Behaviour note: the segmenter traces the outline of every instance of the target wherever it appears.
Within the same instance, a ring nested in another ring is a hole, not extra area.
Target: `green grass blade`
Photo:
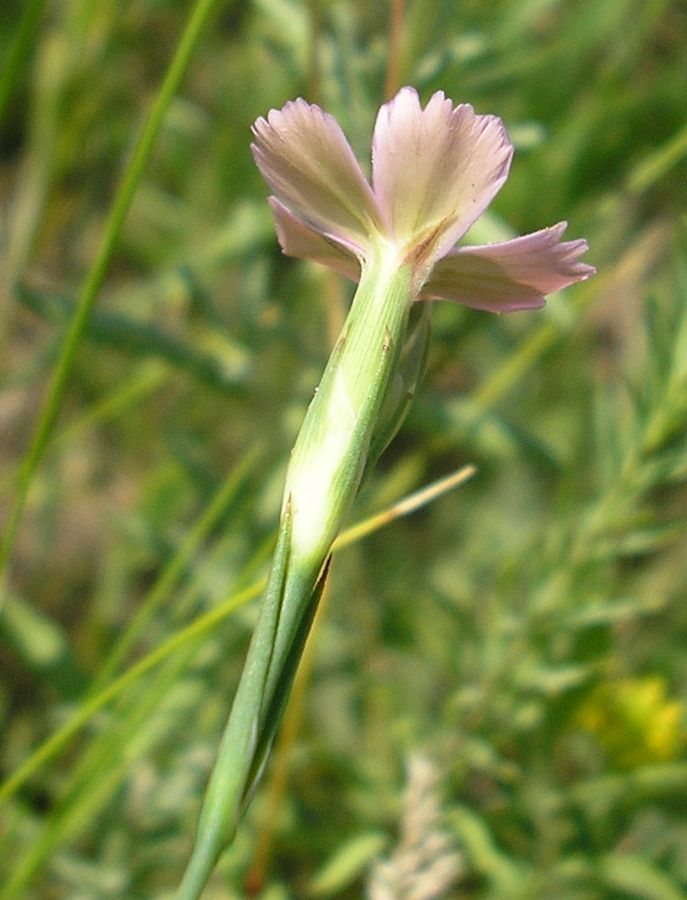
[[[44,454],[57,418],[79,344],[94,304],[104,280],[118,241],[124,221],[162,125],[167,110],[185,73],[204,26],[215,4],[215,0],[197,0],[158,94],[115,196],[95,261],[83,285],[71,323],[53,372],[31,441],[21,466],[15,498],[9,513],[0,545],[0,579],[3,575],[13,549],[22,515],[34,474]]]

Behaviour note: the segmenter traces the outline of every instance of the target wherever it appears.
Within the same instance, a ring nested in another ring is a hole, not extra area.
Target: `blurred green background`
[[[188,856],[200,800],[255,616],[252,586],[268,560],[288,452],[352,293],[339,277],[279,254],[262,181],[248,152],[252,120],[297,95],[319,103],[338,118],[363,161],[378,105],[400,84],[414,84],[425,100],[434,90],[503,118],[517,147],[511,177],[471,237],[483,242],[569,220],[569,238],[587,237],[598,276],[551,299],[545,310],[502,317],[437,303],[429,370],[407,421],[362,493],[353,520],[383,509],[405,494],[470,462],[479,470],[468,484],[338,554],[301,689],[291,707],[288,732],[236,842],[221,862],[207,897],[538,898],[687,898],[687,490],[686,7],[666,0],[515,0],[387,3],[266,0],[193,4],[179,0],[4,0],[0,14],[0,512],[7,523],[52,374],[69,345],[69,324],[95,270],[121,180],[132,175],[132,154],[194,9],[210,11],[155,137],[121,230],[115,231],[92,313],[72,347],[75,355],[8,559],[0,620],[0,774],[6,778],[0,823],[0,898],[142,898],[170,896]],[[273,773],[289,774],[281,792]]]

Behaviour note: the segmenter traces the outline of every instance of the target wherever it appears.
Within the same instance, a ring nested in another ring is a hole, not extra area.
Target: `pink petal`
[[[360,279],[360,262],[356,256],[341,245],[326,238],[320,233],[306,226],[298,219],[275,197],[270,197],[269,200],[274,216],[278,239],[283,252],[287,255],[299,258],[312,260],[322,264],[356,282]]]
[[[335,119],[316,106],[299,99],[288,103],[280,110],[270,110],[266,121],[262,116],[252,125],[255,142],[251,147],[258,167],[277,197],[304,223],[360,253],[364,252],[371,229],[382,230],[382,218],[373,194],[341,129]]]
[[[373,186],[378,202],[392,226],[396,239],[401,245],[429,240],[433,243],[432,260],[441,258],[463,235],[489,204],[506,179],[509,170],[513,149],[501,120],[493,116],[477,116],[470,105],[454,106],[441,92],[434,93],[423,111],[417,92],[407,87],[400,90],[394,99],[381,108],[377,118],[373,140]]]
[[[460,248],[445,256],[434,268],[422,291],[421,298],[453,300],[475,308],[499,312],[538,308],[543,305],[545,296],[575,282],[584,280],[595,272],[595,268],[577,260],[589,248],[584,240],[560,242],[568,223],[563,222],[551,227],[505,242],[482,246]]]

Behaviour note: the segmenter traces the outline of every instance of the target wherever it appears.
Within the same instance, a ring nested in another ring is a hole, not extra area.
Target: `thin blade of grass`
[[[22,461],[15,498],[9,513],[0,547],[0,578],[4,577],[5,569],[13,549],[29,490],[36,470],[45,452],[61,405],[78,347],[96,299],[104,281],[128,211],[162,125],[166,112],[186,70],[203,28],[217,0],[198,0],[195,4],[148,118],[125,171],[113,202],[96,259],[83,285],[70,326],[51,377],[30,445]]]

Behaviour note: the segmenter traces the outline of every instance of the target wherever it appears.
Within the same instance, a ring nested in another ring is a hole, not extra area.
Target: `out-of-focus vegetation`
[[[215,874],[208,897],[410,897],[426,866],[434,897],[676,900],[687,896],[687,319],[685,6],[665,0],[506,0],[396,4],[398,44],[386,2],[217,1],[158,132],[83,335],[9,556],[0,619],[1,721],[0,896],[26,898],[159,898],[173,890],[188,854],[200,799],[255,615],[252,586],[263,573],[277,516],[284,461],[351,294],[340,278],[279,254],[262,183],[249,155],[250,123],[296,95],[319,102],[340,120],[361,159],[387,82],[414,84],[425,98],[435,89],[504,119],[518,148],[510,179],[471,237],[486,241],[568,220],[570,238],[587,237],[598,276],[550,300],[546,310],[503,318],[437,303],[429,371],[407,421],[360,496],[356,519],[382,509],[406,493],[470,461],[480,469],[468,485],[339,553],[285,738],[237,840]],[[191,1],[7,0],[0,11],[0,347],[0,509],[8,521],[17,483],[74,310],[96,262],[114,197],[193,9]],[[289,777],[285,792],[269,778],[284,769]]]

